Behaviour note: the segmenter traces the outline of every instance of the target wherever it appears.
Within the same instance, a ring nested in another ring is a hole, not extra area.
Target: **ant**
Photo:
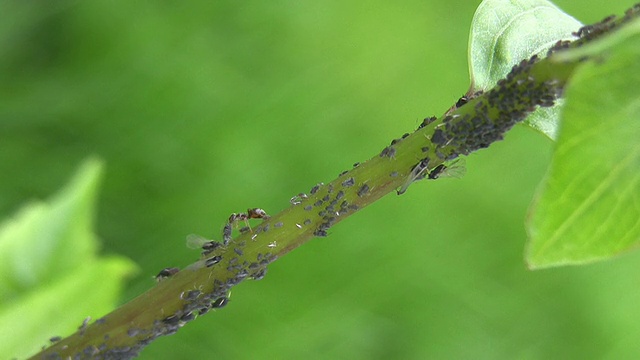
[[[232,237],[232,232],[233,226],[237,224],[240,221],[245,221],[246,227],[242,228],[243,232],[251,231],[248,221],[250,219],[269,219],[270,216],[262,209],[258,208],[254,208],[252,209],[248,209],[246,213],[232,213],[229,218],[223,229],[223,242],[225,246],[231,241]],[[247,228],[248,226],[248,230],[243,230]]]

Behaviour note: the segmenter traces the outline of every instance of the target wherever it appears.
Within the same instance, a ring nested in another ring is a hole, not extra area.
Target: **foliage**
[[[4,222],[0,227],[0,329],[12,329],[3,333],[3,339],[0,343],[0,353],[22,358],[37,351],[54,336],[65,335],[76,329],[87,316],[96,318],[114,307],[120,294],[124,278],[136,269],[130,261],[118,256],[97,256],[98,242],[92,228],[101,164],[94,160],[86,163],[69,185],[47,203],[35,202],[28,204],[14,217]]]

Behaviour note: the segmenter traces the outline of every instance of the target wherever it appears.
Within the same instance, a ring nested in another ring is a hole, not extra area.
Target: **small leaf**
[[[497,81],[505,77],[515,64],[536,54],[544,56],[549,48],[559,40],[574,38],[572,33],[581,27],[581,23],[546,0],[485,0],[478,6],[472,22],[469,44],[469,68],[471,79],[471,93],[481,90],[485,91],[495,86]],[[550,138],[555,140],[560,104],[551,108],[539,109],[529,116],[526,123]]]
[[[531,208],[528,223],[529,240],[526,256],[530,268],[541,268],[560,265],[586,263],[608,258],[638,246],[640,241],[640,31],[636,31],[623,41],[607,39],[597,45],[602,55],[578,68],[566,91],[566,101],[557,147],[547,176],[540,192]]]
[[[101,316],[115,305],[124,276],[133,272],[134,264],[127,259],[114,257],[97,258],[98,241],[92,229],[96,197],[102,165],[99,161],[91,160],[84,165],[73,180],[48,203],[36,202],[26,206],[12,219],[3,222],[0,226],[0,328],[12,330],[5,334],[0,342],[0,353],[12,357],[24,357],[39,349],[54,335],[67,335],[75,330],[86,316]]]

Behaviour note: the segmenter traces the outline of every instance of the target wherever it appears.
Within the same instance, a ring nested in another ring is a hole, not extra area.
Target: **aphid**
[[[187,292],[183,299],[184,300],[188,301],[192,301],[196,299],[200,296],[201,292],[198,290],[191,290]]]
[[[418,130],[424,127],[425,127],[430,124],[437,120],[438,119],[434,116],[426,118],[425,118],[421,124],[419,125]]]
[[[311,224],[311,220],[309,219],[305,219],[304,221],[304,225],[308,225]]]
[[[342,171],[338,176],[339,177],[344,175],[349,172],[347,171],[349,170],[344,170],[346,171]]]
[[[329,201],[330,197],[328,194],[326,195],[322,198],[322,201],[325,202]]]
[[[466,172],[466,161],[462,158],[457,159],[446,164],[440,164],[430,171],[428,178],[433,180],[434,179],[445,177],[450,178],[462,178]]]
[[[168,325],[178,325],[179,321],[179,317],[174,314],[167,317],[162,320],[163,322],[164,323]]]
[[[396,177],[398,176],[398,172],[396,171],[392,171],[389,176],[392,177]]]
[[[279,228],[283,226],[283,223],[282,222],[278,222],[274,224],[274,227]]]
[[[310,193],[311,194],[315,194],[319,189],[322,184],[321,182],[320,184],[318,184],[311,188]]]
[[[459,108],[466,104],[469,100],[469,99],[466,95],[462,95],[458,100],[455,105],[457,109],[458,108]]]
[[[221,245],[220,243],[213,241],[207,241],[209,242],[205,242],[202,246],[203,252],[203,254],[207,254],[213,251]]]
[[[223,244],[227,246],[232,239],[232,224],[230,223],[228,223],[224,225],[223,232]]]
[[[210,309],[210,307],[206,306],[201,308],[198,311],[198,315],[201,316],[207,313]]]
[[[268,269],[264,268],[251,275],[251,278],[256,281],[261,280],[265,277],[267,270]]]
[[[357,162],[353,164],[353,168],[355,168],[359,166],[360,164],[360,162]]]
[[[304,207],[304,210],[307,211],[311,211],[313,208],[313,206],[309,205],[308,205]]]
[[[338,200],[343,198],[345,194],[344,191],[340,190],[336,195],[336,199]]]
[[[298,204],[302,203],[302,201],[308,198],[306,194],[302,193],[298,194],[299,195],[294,196],[290,199],[290,203],[293,205],[298,205]]]
[[[398,196],[399,195],[403,194],[413,182],[422,179],[425,175],[424,173],[428,168],[430,160],[428,157],[423,159],[417,164],[413,168],[407,179],[401,188],[397,192]]]
[[[87,327],[91,319],[91,317],[89,316],[84,319],[81,325],[78,329],[79,330],[81,334],[83,334]]]
[[[428,177],[430,179],[437,179],[440,175],[440,173],[444,171],[446,168],[447,167],[443,164],[438,164],[434,169],[429,172]]]
[[[318,237],[326,237],[328,235],[326,231],[327,230],[321,229],[317,229],[314,231],[314,235]]]
[[[362,197],[368,193],[370,189],[368,185],[366,184],[365,184],[358,190],[357,195],[360,197]]]
[[[240,256],[243,256],[243,251],[239,248],[234,248],[234,252]]]
[[[249,226],[246,226],[241,228],[240,227],[239,232],[243,234],[249,232],[251,230]]]
[[[161,281],[178,273],[180,269],[176,267],[172,267],[168,268],[165,268],[160,271],[155,277],[156,281],[160,282]]]
[[[83,349],[83,353],[88,356],[92,356],[96,355],[100,352],[98,348],[94,345],[89,345]]]
[[[431,137],[431,142],[436,145],[438,146],[442,146],[446,144],[447,140],[445,133],[440,129],[436,129]]]
[[[345,187],[350,187],[354,185],[355,183],[355,179],[352,177],[342,182],[342,186]]]
[[[56,336],[52,337],[48,340],[52,343],[58,342],[62,340],[62,337],[60,336]]]
[[[381,152],[379,156],[382,157],[384,157],[395,158],[396,150],[393,146],[387,146],[389,147],[385,147]]]
[[[217,264],[222,260],[222,256],[220,256],[218,255],[205,260],[205,266],[207,267],[211,267]]]
[[[188,322],[194,320],[195,318],[195,314],[190,311],[188,312],[187,312],[180,317],[180,321],[184,322]]]
[[[220,297],[212,302],[211,304],[211,308],[219,309],[227,305],[229,300],[227,297]]]

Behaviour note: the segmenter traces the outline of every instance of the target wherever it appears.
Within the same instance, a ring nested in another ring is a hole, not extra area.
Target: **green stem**
[[[181,326],[210,310],[222,307],[231,288],[247,278],[261,279],[264,275],[268,264],[315,237],[326,236],[330,228],[385,195],[400,188],[403,193],[407,186],[421,178],[437,178],[438,172],[454,159],[486,147],[498,140],[514,125],[522,120],[538,106],[551,106],[558,97],[575,69],[584,59],[560,62],[552,56],[542,60],[525,60],[515,67],[509,75],[490,91],[476,96],[463,106],[453,108],[440,118],[427,120],[414,133],[405,135],[365,162],[342,174],[328,184],[315,187],[288,208],[234,239],[226,246],[220,246],[183,270],[160,282],[156,286],[105,316],[37,354],[32,359],[105,358],[127,359],[136,356],[142,348],[158,337],[176,332]],[[556,48],[575,47],[607,33],[637,14],[636,6],[629,17],[596,25],[580,39],[570,44],[559,43]]]

